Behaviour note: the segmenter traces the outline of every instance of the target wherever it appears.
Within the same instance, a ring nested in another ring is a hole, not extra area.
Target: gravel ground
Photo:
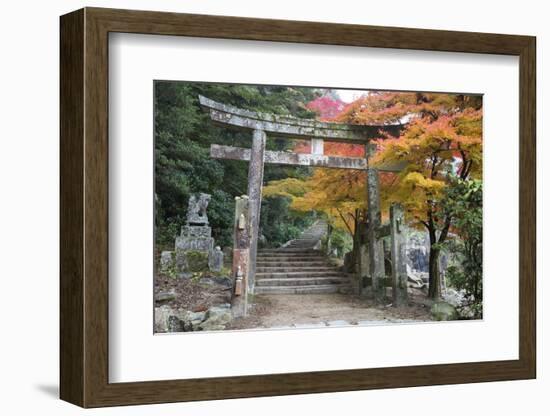
[[[430,308],[424,305],[420,299],[412,298],[409,306],[397,308],[388,305],[377,305],[371,300],[362,299],[355,295],[332,294],[310,294],[306,295],[256,295],[248,317],[235,319],[228,329],[274,328],[278,327],[340,325],[355,325],[359,324],[392,323],[419,321],[431,321],[430,314]]]

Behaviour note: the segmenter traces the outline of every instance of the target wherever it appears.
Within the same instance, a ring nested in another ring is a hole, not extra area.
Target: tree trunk
[[[429,260],[429,287],[428,298],[435,300],[441,300],[441,285],[440,278],[439,261],[440,249],[434,248],[432,244],[430,247]]]
[[[354,223],[353,246],[352,248],[353,256],[351,264],[353,265],[352,273],[358,273],[359,271],[360,244],[361,238],[360,234],[361,228],[359,224],[360,222],[359,210],[357,208],[355,211]]]

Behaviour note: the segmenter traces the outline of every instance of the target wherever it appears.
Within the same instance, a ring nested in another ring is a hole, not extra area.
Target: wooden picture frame
[[[86,8],[62,16],[60,21],[61,107],[61,158],[60,334],[60,395],[62,399],[83,407],[92,407],[312,393],[536,378],[536,274],[536,163],[535,138],[536,116],[536,41],[534,37],[522,36],[275,20],[92,8]],[[126,383],[109,383],[108,374],[108,115],[108,36],[110,32],[305,43],[507,55],[518,56],[520,69],[519,91],[520,149],[519,268],[519,359],[515,360],[348,370]]]

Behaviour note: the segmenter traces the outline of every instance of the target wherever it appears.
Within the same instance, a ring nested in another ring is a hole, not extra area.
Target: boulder
[[[175,300],[176,296],[176,294],[174,290],[169,290],[171,291],[163,291],[156,294],[155,295],[155,302],[158,303],[163,303],[168,302],[172,300]]]
[[[221,330],[225,329],[225,327],[232,319],[232,315],[230,307],[229,308],[225,305],[222,306],[212,307],[206,312],[206,318],[199,326],[200,329],[204,331]]]
[[[194,324],[196,323],[197,324],[201,322],[205,319],[206,315],[206,312],[195,312],[187,311],[187,319]]]
[[[435,302],[431,308],[431,315],[433,320],[440,321],[447,321],[454,320],[458,319],[458,314],[456,309],[450,304],[446,302],[440,301],[442,302]]]
[[[195,312],[184,310],[174,310],[164,304],[163,306],[155,308],[155,332],[188,332],[201,330],[200,325],[206,318],[206,312]],[[213,320],[210,325],[215,323]]]
[[[168,331],[166,332],[186,332],[185,321],[180,320],[178,316],[174,315],[170,315],[168,318]]]
[[[154,332],[159,333],[168,332],[169,322],[169,317],[173,314],[173,310],[167,305],[163,305],[155,308],[154,313]]]
[[[184,311],[179,314],[179,318],[183,325],[183,331],[187,332],[191,331],[195,331],[199,329],[199,325],[203,322],[206,316],[206,312],[200,312]]]

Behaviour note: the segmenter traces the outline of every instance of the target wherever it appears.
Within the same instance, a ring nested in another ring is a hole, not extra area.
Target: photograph
[[[294,414],[313,409],[327,415],[346,409],[393,410],[410,414],[464,413],[464,406],[448,406],[459,397],[484,413],[515,414],[540,408],[548,385],[540,382],[541,300],[540,281],[541,239],[550,234],[541,228],[541,174],[540,131],[541,49],[548,26],[536,7],[510,7],[494,19],[494,8],[481,4],[449,10],[403,2],[390,14],[386,4],[325,9],[292,2],[286,7],[234,0],[225,7],[148,5],[123,10],[99,5],[78,8],[64,0],[65,8],[14,15],[32,19],[31,31],[10,30],[22,38],[13,43],[17,76],[5,76],[16,98],[4,101],[21,111],[7,144],[29,148],[7,152],[8,204],[16,210],[6,216],[13,269],[7,274],[8,294],[24,294],[32,308],[22,307],[21,296],[8,296],[8,317],[16,327],[13,351],[7,350],[9,390],[18,378],[30,382],[9,396],[8,406],[21,410],[21,403],[70,415],[84,408],[108,408],[105,413],[171,410],[178,406],[192,414]],[[20,276],[27,264],[39,266],[35,280]],[[31,331],[20,322],[34,322],[37,309],[43,322]],[[47,65],[35,66],[42,56],[59,56]],[[20,90],[32,80],[33,100]],[[21,346],[34,346],[40,340],[38,355]],[[41,248],[29,256],[29,241]],[[25,365],[13,359],[21,350]]]
[[[183,333],[199,331],[316,328],[403,324],[483,319],[483,94],[270,85],[260,85],[154,80],[154,253],[154,333]]]

